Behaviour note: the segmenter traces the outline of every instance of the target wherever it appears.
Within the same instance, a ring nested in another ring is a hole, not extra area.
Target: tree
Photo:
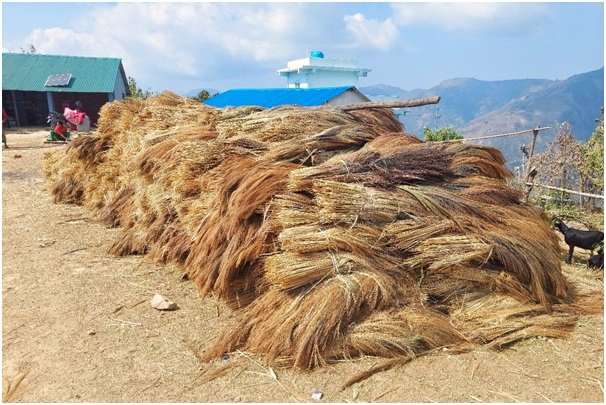
[[[601,113],[601,118],[597,122],[596,128],[591,136],[584,145],[583,144],[581,150],[582,156],[579,170],[588,182],[588,187],[595,192],[603,192],[604,184],[604,110],[602,106]]]
[[[534,163],[538,169],[537,183],[567,189],[577,190],[581,192],[593,194],[603,194],[604,182],[604,166],[603,109],[602,116],[597,122],[596,129],[586,143],[582,144],[573,137],[570,125],[566,122],[561,123],[559,130],[554,140],[548,146],[545,152],[535,155]],[[593,209],[595,198],[579,195],[578,199],[580,205]],[[571,197],[561,190],[560,200]]]
[[[150,90],[143,90],[139,88],[136,81],[133,77],[129,76],[128,79],[128,84],[130,95],[130,97],[136,98],[145,99],[153,95],[153,92]]]
[[[572,134],[571,125],[567,122],[563,122],[559,125],[559,129],[554,139],[543,153],[537,154],[533,157],[534,163],[538,169],[538,175],[536,179],[538,183],[564,188],[570,188],[578,184],[579,172],[579,164],[582,159],[582,150],[581,145]]]
[[[190,98],[196,101],[203,102],[206,100],[219,94],[219,93],[212,94],[212,95],[206,90],[201,90],[198,94],[197,96],[194,96]]]
[[[559,130],[554,139],[547,147],[545,152],[535,155],[533,160],[538,170],[538,174],[536,178],[536,183],[571,190],[577,190],[580,192],[590,192],[589,183],[587,175],[583,168],[585,163],[584,150],[586,146],[582,144],[573,136],[570,123],[564,122],[559,125]],[[586,202],[591,202],[582,196],[576,197],[564,191],[560,191],[559,194],[559,205],[569,199],[576,203],[578,201],[582,206]],[[552,197],[558,197],[555,193]]]
[[[434,131],[428,128],[424,128],[424,134],[425,140],[430,142],[437,141],[455,140],[459,139],[463,139],[463,137],[459,132],[455,130],[451,127],[443,127],[445,128],[440,128]]]
[[[198,101],[203,102],[212,96],[210,94],[207,90],[201,90],[198,94],[197,96],[191,97],[194,100]]]
[[[32,43],[28,44],[26,49],[22,48],[21,49],[21,53],[26,54],[35,54],[37,53],[37,49],[36,48]]]

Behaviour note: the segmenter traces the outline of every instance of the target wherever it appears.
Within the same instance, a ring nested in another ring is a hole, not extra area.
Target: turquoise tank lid
[[[324,55],[322,51],[311,51],[310,56],[310,57],[315,58],[324,58]]]

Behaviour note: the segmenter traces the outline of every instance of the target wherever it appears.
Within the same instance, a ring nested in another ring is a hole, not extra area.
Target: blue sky
[[[604,65],[604,3],[515,3],[507,2],[477,3],[434,3],[380,2],[235,3],[231,2],[179,3],[162,2],[142,3],[27,3],[2,1],[2,52],[18,52],[32,43],[39,53],[122,58],[127,76],[135,77],[140,87],[154,91],[171,90],[180,93],[199,88],[214,88],[222,91],[239,87],[284,87],[287,83],[275,70],[285,67],[287,61],[304,57],[312,50],[322,50],[327,57],[357,59],[361,67],[373,69],[366,78],[360,78],[359,87],[382,83],[409,89],[433,87],[448,78],[471,77],[483,80],[502,80],[528,78],[565,79],[572,75],[598,69]]]

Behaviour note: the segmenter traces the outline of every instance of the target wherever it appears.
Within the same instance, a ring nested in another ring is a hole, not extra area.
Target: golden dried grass
[[[144,101],[130,100],[104,105],[97,133],[74,143],[68,150],[46,156],[45,171],[55,202],[79,203],[94,211],[107,225],[123,227],[110,252],[120,255],[148,253],[155,261],[180,263],[203,294],[213,294],[240,310],[235,327],[226,330],[205,354],[206,361],[236,348],[260,354],[276,364],[305,368],[316,367],[336,359],[365,355],[394,358],[394,364],[446,347],[470,348],[480,345],[498,349],[520,339],[539,334],[560,337],[569,332],[578,314],[595,309],[601,303],[571,291],[561,272],[557,240],[543,213],[521,201],[520,194],[505,185],[511,174],[505,167],[502,154],[494,148],[462,144],[430,144],[404,133],[390,111],[378,109],[344,112],[335,107],[305,109],[297,107],[213,109],[168,93]]]

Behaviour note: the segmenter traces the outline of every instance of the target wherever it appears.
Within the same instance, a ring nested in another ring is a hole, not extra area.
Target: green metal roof
[[[114,91],[117,76],[121,75],[126,87],[128,88],[126,79],[120,58],[107,58],[30,54],[8,53],[2,53],[2,90],[57,92],[109,93]],[[68,85],[59,87],[55,86],[47,87],[45,84],[50,75],[58,75],[71,73],[72,77]]]

